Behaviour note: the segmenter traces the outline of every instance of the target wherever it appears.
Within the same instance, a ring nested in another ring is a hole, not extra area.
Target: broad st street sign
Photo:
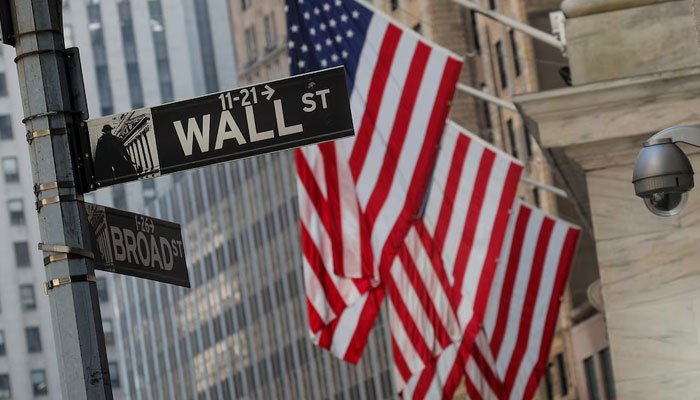
[[[155,218],[89,203],[84,203],[88,218],[95,266],[96,269],[168,283],[186,287],[190,286],[180,225]]]
[[[346,137],[354,134],[344,67],[338,67],[191,99],[99,118],[87,121],[92,170],[84,172],[91,189],[139,179],[144,179],[203,166]]]

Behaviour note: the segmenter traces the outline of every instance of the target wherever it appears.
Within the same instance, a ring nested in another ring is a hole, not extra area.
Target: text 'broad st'
[[[96,269],[149,279],[182,286],[190,287],[183,242],[180,225],[142,215],[85,202],[85,207],[89,223],[93,254]]]

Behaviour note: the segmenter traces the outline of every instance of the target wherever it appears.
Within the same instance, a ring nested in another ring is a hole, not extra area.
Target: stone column
[[[631,182],[633,165],[643,141],[654,133],[670,126],[684,124],[700,124],[700,66],[690,0],[680,1],[568,0],[561,6],[568,15],[566,30],[574,87],[545,92],[516,96],[515,101],[526,115],[536,122],[541,146],[562,152],[574,168],[563,169],[568,174],[580,173],[587,186],[582,204],[590,205],[617,393],[619,399],[679,399],[696,398],[700,392],[700,197],[700,189],[692,191],[686,209],[678,216],[667,218],[653,216],[636,196]],[[700,168],[700,152],[684,147],[696,169]],[[606,383],[599,381],[602,399]]]
[[[565,0],[561,6],[567,17],[566,28],[567,48],[574,85],[578,85],[646,74],[664,70],[674,70],[700,65],[691,0]]]

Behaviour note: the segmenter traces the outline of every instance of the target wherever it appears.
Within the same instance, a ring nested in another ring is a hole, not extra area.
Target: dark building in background
[[[231,398],[298,399],[325,398],[378,399],[393,398],[390,343],[385,313],[374,328],[368,346],[359,364],[355,366],[341,361],[312,344],[309,338],[300,241],[293,153],[284,152],[187,172],[166,192],[161,192],[148,211],[154,216],[182,224],[192,288],[188,289],[118,275],[115,280],[127,373],[126,392],[136,399],[227,399]]]

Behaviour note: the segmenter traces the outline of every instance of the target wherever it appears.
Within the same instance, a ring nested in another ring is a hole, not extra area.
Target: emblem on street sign
[[[134,213],[84,202],[88,218],[95,268],[101,270],[164,282],[186,287],[190,286],[180,225],[170,222]]]
[[[196,98],[94,119],[87,121],[92,170],[87,180],[93,189],[129,181],[144,179],[203,166],[332,140],[354,135],[344,67],[334,68],[203,96]]]

